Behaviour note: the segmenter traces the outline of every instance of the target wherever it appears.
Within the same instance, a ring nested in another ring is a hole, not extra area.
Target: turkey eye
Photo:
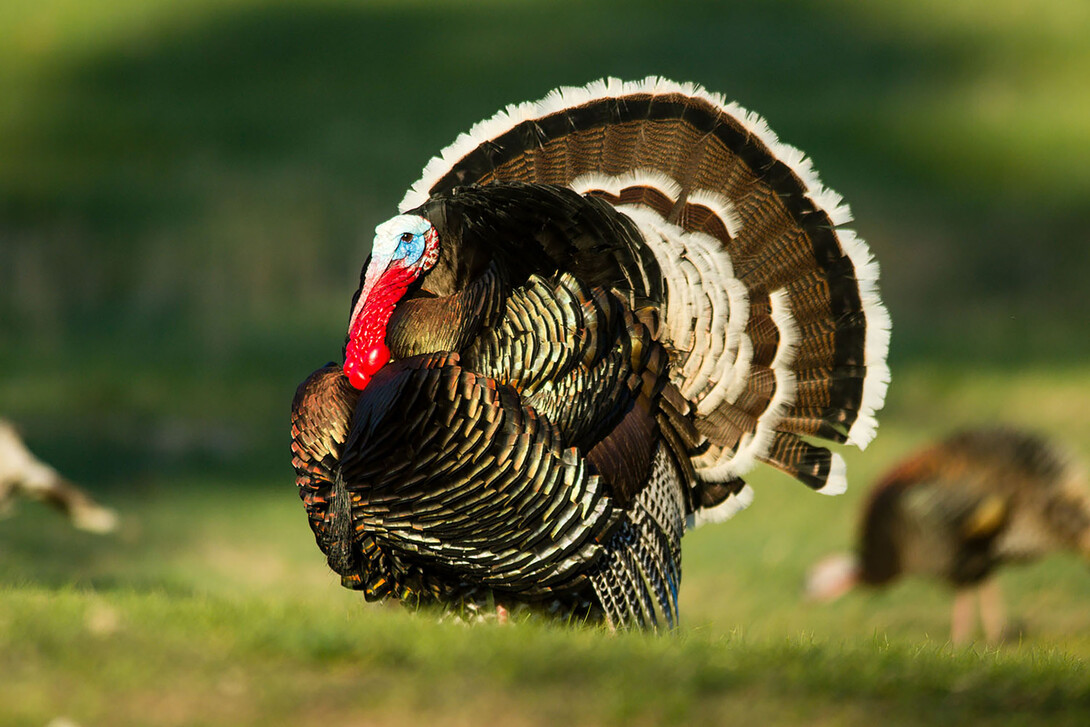
[[[406,232],[400,236],[400,242],[408,243],[412,241],[414,237],[412,233]]]

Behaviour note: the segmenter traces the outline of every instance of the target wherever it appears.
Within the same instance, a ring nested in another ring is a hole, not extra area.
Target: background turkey
[[[808,579],[809,595],[822,600],[835,599],[859,583],[874,586],[888,585],[903,574],[919,574],[943,579],[956,589],[950,639],[959,645],[970,639],[974,624],[974,596],[978,596],[982,623],[988,641],[1000,641],[1007,623],[997,583],[990,577],[995,568],[1005,562],[1030,560],[1062,548],[1090,556],[1090,491],[1083,469],[1065,452],[1038,436],[1008,429],[985,429],[960,432],[909,457],[889,471],[877,484],[863,510],[856,556],[833,555],[815,566]]]
[[[102,533],[111,532],[116,528],[117,516],[113,511],[98,504],[88,495],[53,469],[36,458],[25,445],[14,426],[8,421],[0,419],[0,514],[11,508],[16,498],[21,496],[46,502],[66,513],[76,527],[91,532]]]
[[[846,486],[843,459],[804,437],[865,446],[873,436],[887,381],[888,318],[876,292],[877,269],[862,241],[841,226],[851,219],[839,196],[822,186],[799,150],[780,144],[760,118],[697,87],[649,78],[641,83],[603,81],[509,108],[472,128],[428,164],[401,204],[402,214],[379,226],[352,308],[344,361],[319,368],[299,388],[293,403],[293,463],[316,540],[344,584],[371,599],[394,597],[409,602],[532,604],[557,612],[603,617],[613,626],[676,624],[681,536],[687,526],[723,519],[748,503],[751,495],[740,476],[761,460],[824,493],[837,494]]]

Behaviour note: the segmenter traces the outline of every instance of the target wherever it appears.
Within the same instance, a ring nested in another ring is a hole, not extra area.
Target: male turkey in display
[[[876,293],[877,268],[863,242],[842,226],[851,216],[839,196],[821,185],[801,152],[779,143],[762,119],[697,87],[653,78],[630,84],[612,79],[553,92],[541,102],[512,106],[472,128],[430,162],[400,204],[401,214],[379,226],[352,305],[344,359],[315,371],[298,389],[293,405],[293,465],[316,540],[344,585],[373,598],[474,607],[528,604],[550,612],[604,620],[613,627],[676,625],[681,536],[688,526],[726,518],[752,498],[741,477],[758,460],[783,470],[820,492],[834,494],[845,488],[844,460],[806,437],[865,446],[873,436],[888,380],[889,319]]]
[[[838,597],[858,583],[874,586],[888,585],[903,574],[919,574],[944,580],[956,589],[950,640],[958,645],[968,641],[974,627],[974,596],[979,596],[980,614],[987,640],[995,643],[1003,637],[1006,621],[997,584],[990,578],[995,568],[1006,562],[1030,560],[1064,548],[1090,557],[1090,490],[1083,470],[1069,454],[1038,436],[1004,427],[962,431],[913,455],[889,471],[875,487],[862,513],[856,556],[830,556],[815,566],[809,577],[808,590],[811,596],[825,601]]]

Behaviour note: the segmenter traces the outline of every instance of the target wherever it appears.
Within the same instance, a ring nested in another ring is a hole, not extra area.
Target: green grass
[[[692,532],[684,539],[683,626],[676,636],[610,635],[596,628],[567,628],[529,619],[508,627],[440,621],[435,614],[367,604],[337,584],[312,540],[286,464],[269,454],[247,474],[222,461],[143,472],[137,481],[104,483],[97,494],[123,512],[121,532],[104,538],[73,531],[52,510],[27,502],[0,527],[0,715],[4,724],[40,725],[61,714],[87,725],[404,724],[414,720],[456,725],[484,720],[526,724],[680,724],[748,721],[831,725],[1084,724],[1090,713],[1090,609],[1090,572],[1073,556],[1060,554],[1030,566],[1005,570],[999,577],[1022,639],[999,649],[948,646],[950,592],[934,583],[909,580],[879,593],[857,592],[831,605],[817,606],[800,599],[804,571],[821,555],[850,547],[856,508],[879,471],[923,441],[959,423],[984,419],[1018,420],[1062,437],[1081,451],[1090,453],[1090,437],[1077,395],[1090,385],[1085,372],[1056,370],[975,372],[972,376],[928,369],[899,371],[880,435],[866,452],[847,455],[852,487],[840,498],[822,498],[772,472],[754,473],[755,504],[732,521]],[[1022,409],[1029,400],[1040,404],[1033,413]]]
[[[538,624],[510,627],[456,625],[387,610],[350,608],[321,598],[265,600],[123,592],[105,594],[74,590],[49,591],[27,588],[6,594],[1,635],[20,634],[2,653],[6,677],[0,688],[0,699],[15,707],[7,724],[41,724],[61,712],[89,724],[133,725],[360,724],[405,724],[416,720],[446,724],[500,721],[517,724],[637,724],[746,723],[865,724],[881,714],[883,723],[896,725],[951,724],[1082,724],[1087,706],[1087,678],[1078,661],[1059,653],[958,653],[929,644],[888,643],[879,638],[840,645],[798,637],[761,640],[692,634],[673,639],[564,630]]]

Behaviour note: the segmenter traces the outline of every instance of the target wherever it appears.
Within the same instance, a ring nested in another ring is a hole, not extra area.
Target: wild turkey
[[[116,529],[117,517],[113,511],[98,504],[84,492],[59,474],[56,470],[37,459],[27,448],[13,424],[0,418],[0,513],[10,508],[16,496],[22,495],[49,503],[67,514],[77,528],[97,533],[106,533]]]
[[[825,601],[838,597],[858,583],[874,586],[886,586],[903,574],[917,574],[945,580],[956,589],[950,640],[959,645],[969,640],[974,627],[973,598],[979,596],[980,615],[988,641],[997,642],[1003,637],[1006,621],[997,584],[990,577],[996,567],[1007,562],[1032,560],[1057,549],[1069,549],[1090,557],[1090,488],[1080,467],[1067,453],[1036,435],[1005,428],[962,431],[915,454],[893,468],[877,483],[862,513],[856,556],[831,556],[812,569],[807,588],[812,596]]]
[[[865,446],[873,436],[886,387],[889,320],[876,291],[877,268],[863,242],[841,226],[851,218],[840,197],[822,186],[801,152],[780,143],[760,118],[695,86],[651,78],[632,84],[612,79],[555,91],[542,101],[510,107],[469,130],[429,163],[400,205],[401,214],[379,225],[352,306],[343,360],[317,370],[299,386],[292,406],[293,465],[316,540],[344,585],[374,598],[465,607],[520,605],[607,621],[611,627],[676,625],[681,537],[687,526],[726,518],[752,497],[741,477],[759,460],[781,469],[822,493],[836,494],[845,488],[844,460],[806,437]]]

